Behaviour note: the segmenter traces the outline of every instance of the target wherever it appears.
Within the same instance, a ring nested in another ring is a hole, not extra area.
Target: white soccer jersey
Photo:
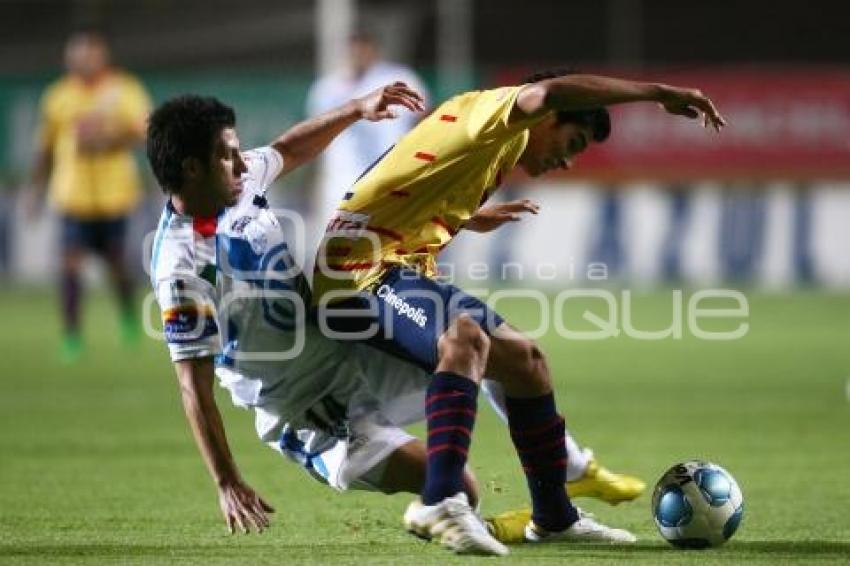
[[[307,309],[310,305],[309,286],[299,267],[294,264],[278,220],[268,206],[264,192],[281,171],[283,165],[281,155],[270,146],[243,153],[248,170],[243,179],[243,191],[236,205],[225,210],[215,218],[194,218],[179,214],[169,202],[163,213],[154,242],[151,270],[152,283],[162,312],[165,338],[173,361],[216,355],[217,374],[238,405],[256,407],[273,406],[275,415],[294,418],[326,395],[345,360],[347,345],[324,338],[315,325],[306,322]]]

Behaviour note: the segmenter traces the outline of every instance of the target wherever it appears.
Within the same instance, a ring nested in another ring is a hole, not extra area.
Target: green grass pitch
[[[246,479],[278,509],[272,529],[263,535],[227,536],[219,515],[215,493],[183,419],[173,375],[163,344],[146,340],[133,351],[119,346],[117,318],[106,297],[94,297],[86,306],[87,356],[73,368],[59,365],[55,297],[44,292],[7,289],[0,293],[0,345],[0,563],[147,562],[385,564],[469,562],[403,533],[399,520],[409,497],[359,493],[336,494],[318,484],[254,439],[251,414],[231,407],[226,395],[219,395],[235,454]],[[640,475],[651,485],[671,463],[694,457],[713,459],[735,474],[745,494],[746,512],[739,534],[722,549],[679,552],[658,538],[649,513],[649,496],[615,508],[586,499],[582,504],[605,521],[635,530],[641,542],[632,548],[554,545],[515,547],[509,561],[514,562],[589,564],[624,563],[776,564],[797,561],[850,562],[850,406],[847,389],[850,376],[850,296],[807,292],[775,295],[748,294],[751,310],[749,335],[735,342],[705,342],[692,338],[647,342],[624,337],[595,342],[564,342],[551,333],[541,340],[558,382],[558,398],[572,431],[610,467]],[[470,458],[483,489],[485,513],[521,506],[526,500],[521,473],[504,430],[488,409],[482,409]],[[637,325],[659,329],[669,317],[669,293],[657,292],[637,298]],[[521,324],[532,324],[521,305],[504,303],[501,311]]]

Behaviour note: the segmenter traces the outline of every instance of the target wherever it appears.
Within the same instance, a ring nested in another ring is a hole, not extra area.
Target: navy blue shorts
[[[121,253],[124,247],[127,225],[127,217],[123,216],[108,219],[84,220],[64,215],[61,219],[61,232],[63,249],[86,249],[105,255],[112,253]]]
[[[505,320],[484,303],[453,285],[438,282],[411,269],[395,268],[388,273],[375,288],[374,292],[328,305],[324,316],[328,328],[339,334],[341,339],[355,339],[354,332],[370,337],[361,339],[381,349],[419,366],[432,373],[437,365],[437,343],[453,320],[463,313],[469,315],[487,334],[491,334]]]

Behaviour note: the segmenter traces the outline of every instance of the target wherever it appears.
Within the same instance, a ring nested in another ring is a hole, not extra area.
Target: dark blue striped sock
[[[567,455],[565,441],[565,422],[557,412],[553,393],[533,398],[505,398],[511,436],[526,475],[532,501],[532,520],[539,526],[550,531],[561,531],[578,520],[578,513],[569,500],[565,490]]]
[[[437,372],[432,378],[427,390],[426,408],[428,429],[426,480],[421,499],[425,505],[433,505],[464,490],[463,474],[476,415],[478,387],[476,383],[465,377],[449,372]]]

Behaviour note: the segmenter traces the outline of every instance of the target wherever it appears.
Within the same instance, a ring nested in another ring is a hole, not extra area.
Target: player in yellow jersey
[[[128,216],[136,206],[139,197],[140,179],[131,150],[143,140],[146,119],[150,106],[149,98],[140,82],[129,74],[109,67],[109,48],[101,36],[93,33],[81,33],[71,37],[67,43],[65,56],[68,74],[48,87],[41,100],[41,124],[33,184],[36,190],[30,201],[33,214],[44,190],[49,185],[49,199],[61,216],[62,259],[61,283],[65,333],[62,356],[67,360],[75,360],[81,352],[79,305],[81,293],[80,273],[86,251],[94,252],[106,260],[120,302],[122,330],[125,340],[134,340],[139,332],[132,302],[131,280],[124,262],[124,240]]]
[[[317,257],[314,284],[318,319],[335,337],[362,340],[416,364],[432,374],[426,399],[428,431],[425,483],[420,500],[412,502],[403,518],[408,529],[421,537],[437,537],[449,547],[466,552],[494,554],[502,553],[472,525],[452,518],[467,515],[468,504],[463,491],[463,472],[476,414],[478,386],[484,375],[503,386],[510,434],[526,474],[532,505],[531,519],[523,529],[526,541],[562,540],[633,541],[631,533],[606,527],[579,513],[564,490],[566,461],[564,421],[557,411],[545,356],[534,342],[510,326],[483,303],[454,286],[435,280],[437,254],[463,228],[487,232],[513,217],[500,208],[481,206],[516,165],[535,177],[555,168],[569,168],[575,155],[609,136],[610,118],[605,107],[619,103],[656,102],[671,114],[703,119],[704,125],[720,130],[725,123],[710,100],[697,90],[586,75],[552,73],[535,77],[521,85],[461,94],[443,104],[392,148],[356,182],[330,223]]]

